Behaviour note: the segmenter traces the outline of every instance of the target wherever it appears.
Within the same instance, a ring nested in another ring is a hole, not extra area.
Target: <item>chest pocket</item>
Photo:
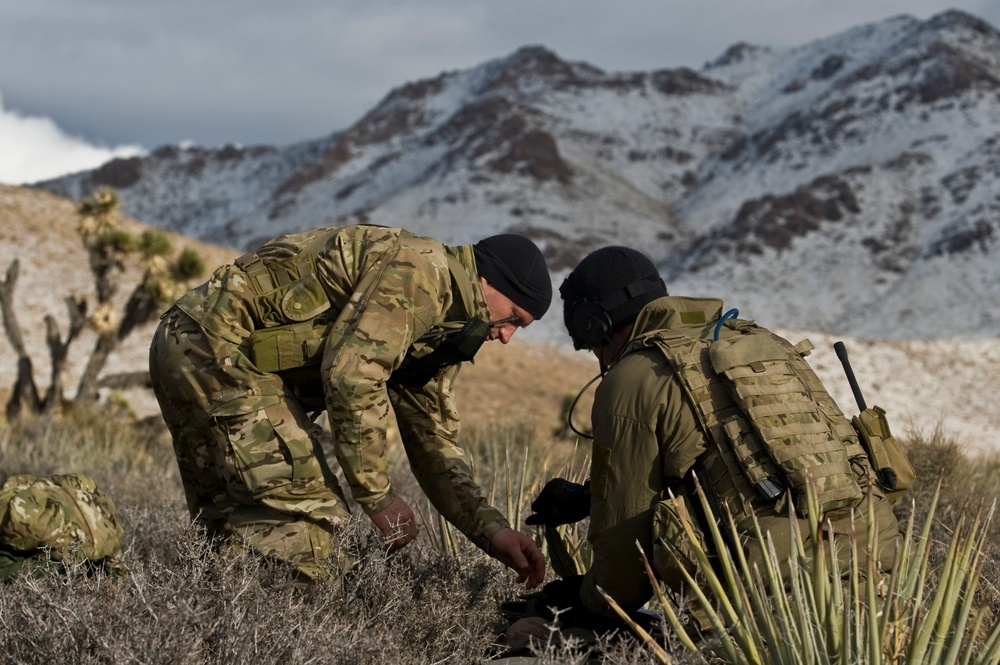
[[[262,323],[265,327],[278,326],[310,320],[320,315],[331,307],[330,299],[316,275],[311,272],[284,288],[280,288],[255,297],[256,308]]]
[[[323,316],[332,309],[330,298],[314,271],[312,255],[308,253],[292,270],[282,261],[269,269],[251,252],[238,262],[258,289],[265,290],[254,298],[255,308],[263,326],[249,336],[249,356],[257,368],[264,372],[274,372],[317,364],[322,356],[324,341],[333,316]],[[273,289],[275,280],[282,285]]]
[[[293,321],[300,322],[315,318],[330,308],[331,303],[321,283],[314,273],[310,273],[290,288],[281,299],[281,310],[285,317]]]

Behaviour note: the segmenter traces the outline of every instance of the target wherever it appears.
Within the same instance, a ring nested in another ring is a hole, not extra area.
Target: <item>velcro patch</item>
[[[681,322],[685,324],[703,324],[707,322],[705,313],[701,311],[683,311],[679,313]]]
[[[604,500],[607,494],[607,487],[610,461],[611,449],[603,447],[594,446],[592,451],[591,472],[591,483],[590,487],[592,496]]]

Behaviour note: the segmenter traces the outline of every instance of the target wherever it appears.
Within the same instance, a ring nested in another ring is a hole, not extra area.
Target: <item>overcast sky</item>
[[[699,68],[738,40],[771,47],[795,46],[862,23],[905,13],[923,19],[954,6],[1000,26],[1000,0],[575,0],[199,0],[0,0],[0,183],[23,183],[95,166],[115,155],[135,154],[165,144],[189,142],[205,146],[270,144],[279,145],[319,137],[349,126],[397,85],[502,57],[525,45],[543,45],[567,60],[587,62],[606,71],[633,71],[684,66]]]

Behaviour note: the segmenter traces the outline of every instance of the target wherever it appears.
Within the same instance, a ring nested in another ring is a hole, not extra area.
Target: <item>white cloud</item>
[[[130,145],[107,148],[93,145],[80,138],[67,135],[49,118],[38,116],[24,116],[12,110],[5,109],[0,96],[0,137],[2,141],[0,152],[0,183],[15,185],[35,182],[82,170],[94,168],[113,158],[137,155],[144,152],[140,146]]]

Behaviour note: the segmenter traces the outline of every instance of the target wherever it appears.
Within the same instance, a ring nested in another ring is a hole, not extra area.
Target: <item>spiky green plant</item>
[[[837,665],[870,664],[983,665],[1000,663],[1000,626],[987,605],[978,605],[977,587],[983,569],[986,538],[996,505],[976,513],[967,527],[964,515],[954,529],[942,564],[932,571],[930,532],[940,491],[939,486],[919,534],[911,514],[892,574],[879,573],[873,552],[877,547],[874,525],[868,529],[868,549],[860,549],[853,532],[849,536],[849,563],[846,570],[839,569],[834,533],[819,534],[823,527],[816,519],[808,519],[809,536],[806,540],[795,519],[789,520],[793,547],[788,561],[779,560],[769,534],[755,525],[753,534],[767,554],[761,568],[751,568],[740,549],[727,548],[722,529],[737,533],[731,514],[725,516],[722,528],[711,522],[707,548],[697,536],[696,527],[678,510],[673,516],[697,562],[699,579],[685,572],[697,608],[707,616],[714,644],[710,654],[689,637],[680,618],[681,609],[656,582],[656,600],[684,646],[707,663],[707,656],[738,664]],[[720,553],[714,568],[710,561],[708,547]],[[683,556],[676,547],[671,551],[679,565]],[[703,509],[710,510],[704,495],[700,493]],[[658,651],[653,651],[662,662],[671,662]],[[810,514],[815,514],[815,500],[811,495]],[[789,571],[787,579],[779,572],[783,567]],[[875,524],[869,504],[869,524]],[[656,579],[647,562],[650,579]],[[939,575],[935,585],[930,578]]]
[[[168,256],[173,250],[172,244],[168,236],[161,231],[153,230],[146,230],[141,235],[138,242],[137,250],[145,256]]]
[[[185,281],[197,278],[205,273],[206,267],[203,259],[197,251],[189,247],[183,249],[178,257],[174,267],[174,277],[176,281]]]

